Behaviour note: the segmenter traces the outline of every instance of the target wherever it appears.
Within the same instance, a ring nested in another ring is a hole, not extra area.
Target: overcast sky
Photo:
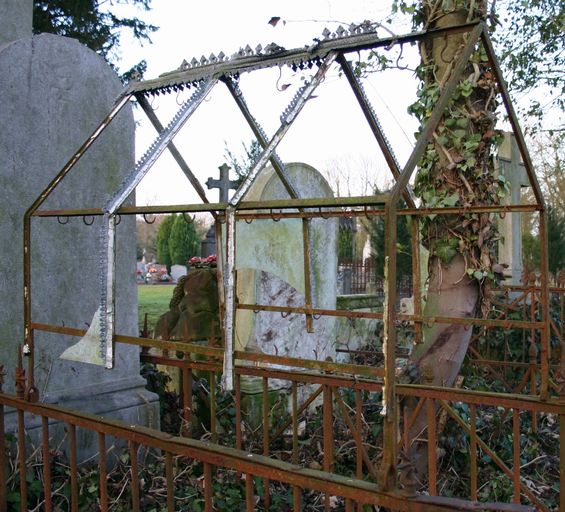
[[[121,48],[122,70],[143,59],[148,63],[147,79],[178,67],[184,58],[188,61],[222,51],[229,56],[248,44],[253,48],[274,42],[288,49],[311,44],[326,26],[335,31],[339,24],[359,23],[366,19],[381,21],[397,34],[410,31],[410,26],[390,26],[383,21],[389,12],[388,1],[362,0],[290,0],[275,2],[269,0],[196,2],[184,0],[153,0],[153,8],[143,19],[160,27],[152,37],[152,44],[142,46],[125,38]],[[309,102],[279,147],[278,152],[283,161],[304,161],[316,167],[335,183],[340,174],[340,194],[361,194],[368,179],[382,186],[391,178],[359,107],[344,79],[340,79],[336,68],[319,88],[314,99]],[[216,177],[220,165],[225,162],[225,145],[235,154],[242,153],[242,143],[249,144],[253,136],[225,88],[220,83],[174,141],[202,184],[210,176]],[[375,75],[365,81],[367,91],[401,163],[406,160],[412,147],[415,122],[406,112],[407,106],[414,100],[416,84],[411,70]],[[278,127],[279,117],[302,83],[301,76],[286,68],[256,72],[241,76],[241,87],[253,113],[270,137]],[[176,204],[198,201],[186,179],[169,155],[165,154],[137,189],[137,204]],[[188,92],[167,98],[159,97],[152,104],[163,123],[168,122],[181,102],[188,98]],[[138,108],[137,152],[140,157],[156,134]],[[407,63],[415,62],[414,49],[406,48],[402,54]],[[267,23],[272,16],[280,16],[281,20],[275,28]],[[209,200],[218,200],[218,191],[209,191]],[[283,91],[279,90],[283,84],[291,84]],[[384,37],[388,32],[383,28],[379,32]]]

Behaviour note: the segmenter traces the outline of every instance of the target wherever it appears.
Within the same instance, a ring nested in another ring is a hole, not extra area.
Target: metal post
[[[232,391],[234,386],[234,368],[233,364],[235,329],[235,310],[236,288],[236,273],[235,269],[236,247],[236,230],[235,209],[230,207],[226,211],[226,255],[224,283],[225,309],[223,319],[225,342],[224,362],[222,380],[222,388],[226,391]]]

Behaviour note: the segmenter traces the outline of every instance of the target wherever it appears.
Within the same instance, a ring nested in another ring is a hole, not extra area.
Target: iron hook
[[[189,215],[187,218],[186,212],[182,212],[183,219],[184,219],[187,224],[191,224],[194,223],[195,217],[195,215],[192,216],[192,219]]]
[[[277,218],[275,217],[273,209],[271,209],[271,217],[274,222],[279,222],[281,219],[281,217]]]
[[[84,224],[88,226],[90,226],[94,223],[95,219],[94,215],[88,216],[92,218],[91,222],[87,222],[86,219],[87,216],[85,215],[83,215],[82,218]]]
[[[143,214],[143,218],[146,223],[149,224],[154,224],[156,220],[156,216],[155,215],[152,221],[150,221],[148,220],[146,214]]]
[[[68,223],[69,221],[69,217],[62,217],[66,220],[64,222],[62,221],[60,216],[57,216],[57,220],[59,224],[64,225]]]

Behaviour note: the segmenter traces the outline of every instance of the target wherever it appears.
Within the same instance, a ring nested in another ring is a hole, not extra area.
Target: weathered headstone
[[[305,306],[302,223],[301,219],[278,219],[273,213],[273,219],[255,220],[250,224],[238,221],[236,241],[237,295],[240,303],[286,306]],[[236,349],[258,349],[265,353],[312,359],[324,360],[328,357],[335,358],[334,331],[335,317],[322,316],[314,321],[314,332],[306,333],[306,320],[303,314],[282,315],[277,312],[263,312],[256,314],[252,311],[238,310],[236,328]],[[312,294],[312,304],[314,308],[335,309],[336,303],[337,269],[337,219],[316,218],[311,221],[310,236]],[[328,197],[334,195],[322,175],[311,166],[301,163],[286,164],[286,169],[301,197]],[[246,197],[248,201],[288,198],[288,194],[273,169],[266,169],[260,175]]]
[[[511,212],[499,220],[499,228],[502,238],[499,248],[499,262],[509,264],[506,274],[505,284],[516,285],[520,284],[523,269],[522,250],[521,216],[520,212]],[[522,188],[530,186],[525,167],[521,160],[520,153],[514,136],[510,133],[505,133],[504,141],[499,149],[498,158],[501,172],[510,185],[510,194],[505,204],[519,205],[521,201]]]
[[[173,281],[174,282],[178,282],[179,278],[187,274],[187,267],[184,265],[180,265],[176,264],[171,266],[171,277]]]
[[[0,344],[3,364],[9,369],[15,368],[16,350],[23,342],[23,308],[22,233],[24,212],[106,115],[122,88],[120,80],[102,58],[75,40],[46,34],[31,37],[31,17],[27,35],[0,48],[0,93],[3,104],[0,114],[0,195],[0,245],[3,249],[3,270],[0,276]],[[35,322],[86,329],[99,305],[100,252],[99,247],[100,220],[91,218],[81,219],[32,218],[32,318]],[[118,344],[114,369],[60,359],[61,352],[76,342],[77,338],[35,331],[35,378],[41,400],[63,404],[68,407],[123,419],[131,423],[144,424],[158,421],[158,412],[153,403],[156,397],[144,389],[145,382],[139,375],[138,347]],[[131,110],[126,108],[44,204],[43,209],[60,209],[104,206],[134,163],[134,123]],[[124,334],[137,335],[137,310],[134,218],[124,218],[118,227],[117,268],[117,331]]]

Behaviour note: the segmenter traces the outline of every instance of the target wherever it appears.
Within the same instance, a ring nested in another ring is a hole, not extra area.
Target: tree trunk
[[[491,152],[497,141],[497,134],[494,129],[496,105],[495,82],[484,55],[477,49],[439,125],[420,165],[414,189],[424,206],[462,206],[499,204],[506,190],[503,182],[499,183],[494,174]],[[431,215],[422,219],[422,242],[430,251],[428,288],[424,316],[470,318],[475,317],[480,308],[487,312],[497,231],[490,214]],[[419,367],[420,381],[440,386],[452,387],[459,372],[472,335],[472,328],[463,325],[438,323],[425,326],[423,343],[415,346],[409,362]],[[422,81],[419,92],[419,100],[410,108],[423,124],[449,76],[467,37],[465,33],[442,38],[430,39],[422,43],[420,48],[422,63],[418,71]],[[422,0],[417,15],[426,29],[462,24],[485,15],[486,1],[467,2],[460,0]],[[425,444],[415,443],[410,451],[419,474],[424,474],[426,458]],[[412,441],[421,435],[427,424],[425,412],[420,412],[410,429]],[[415,404],[409,404],[409,412],[414,410]],[[469,5],[474,6],[474,11],[469,13]]]
[[[439,258],[433,257],[430,263],[430,273],[426,304],[424,310],[424,317],[451,317],[470,318],[475,317],[479,295],[478,282],[467,275],[464,258],[460,255],[456,255],[448,264],[443,264]],[[419,367],[424,375],[430,377],[431,384],[439,386],[451,386],[457,377],[468,347],[472,332],[470,326],[437,323],[424,327],[424,342],[415,346],[411,356],[411,361]]]

